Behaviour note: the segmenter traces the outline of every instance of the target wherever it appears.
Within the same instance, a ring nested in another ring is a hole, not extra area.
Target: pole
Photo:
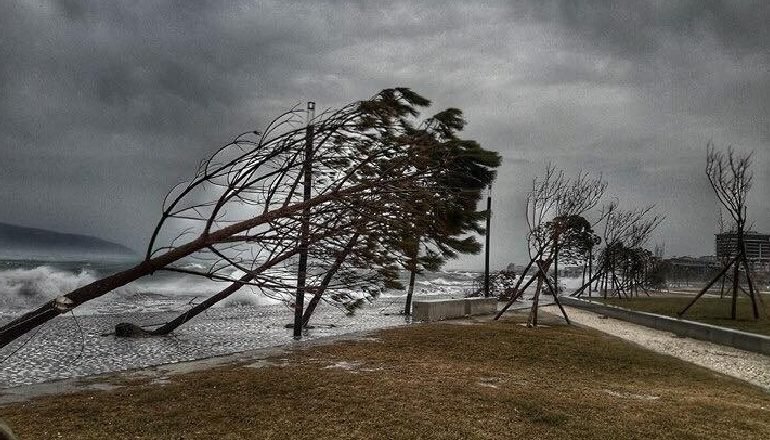
[[[589,279],[589,297],[590,299],[591,295],[593,288],[590,281],[593,277],[593,246],[592,244],[589,248],[589,259],[588,263]]]
[[[484,286],[485,297],[490,297],[490,278],[489,273],[490,251],[490,240],[491,212],[491,186],[490,184],[487,200],[486,232],[485,253],[485,288]]]
[[[303,322],[304,300],[306,285],[309,236],[310,209],[308,205],[302,212],[302,216],[300,246],[300,251],[298,264],[297,287],[295,301],[295,312],[293,330],[293,335],[294,339],[300,339],[302,335]],[[303,168],[303,201],[308,202],[311,197],[311,188],[312,158],[314,134],[314,128],[313,121],[315,114],[315,102],[307,102],[307,108],[308,124],[306,130],[306,137]]]
[[[558,244],[559,236],[560,220],[554,223],[556,228],[554,242],[554,253],[553,251],[554,257],[554,280],[555,290],[551,293],[553,293],[555,297],[558,293],[558,251],[559,249]],[[543,275],[547,278],[547,274]]]

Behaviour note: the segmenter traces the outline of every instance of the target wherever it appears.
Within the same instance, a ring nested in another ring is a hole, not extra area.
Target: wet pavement
[[[0,388],[5,388],[120,371],[163,364],[187,361],[288,344],[292,342],[292,330],[285,325],[293,321],[292,311],[283,305],[212,308],[181,327],[172,335],[164,337],[136,338],[117,338],[111,334],[116,323],[130,322],[142,325],[160,324],[177,316],[178,312],[139,312],[75,316],[63,315],[42,326],[30,336],[25,335],[0,351]],[[313,339],[407,324],[404,316],[397,313],[403,306],[403,300],[383,299],[356,311],[354,316],[346,316],[337,309],[328,306],[317,309],[309,329],[303,339]]]

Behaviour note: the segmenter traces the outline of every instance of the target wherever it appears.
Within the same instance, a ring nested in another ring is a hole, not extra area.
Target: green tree
[[[56,317],[86,302],[107,294],[114,289],[161,270],[193,273],[220,281],[229,281],[230,285],[159,329],[161,333],[172,330],[246,285],[261,288],[275,283],[269,272],[295,258],[307,236],[307,246],[320,246],[339,241],[360,226],[362,217],[350,213],[370,211],[359,207],[384,201],[405,207],[390,212],[406,214],[420,212],[410,203],[390,201],[399,193],[404,201],[428,199],[427,193],[443,197],[443,181],[468,161],[452,156],[464,152],[473,153],[475,143],[463,141],[453,136],[462,120],[448,117],[460,111],[450,111],[420,125],[415,122],[421,108],[430,102],[407,88],[384,89],[372,98],[323,113],[314,120],[314,138],[307,135],[305,114],[295,109],[280,115],[263,130],[243,133],[220,148],[201,164],[192,179],[175,187],[165,198],[159,221],[151,234],[144,260],[135,266],[76,289],[50,301],[0,327],[0,347]],[[314,182],[311,197],[305,201],[299,189],[307,173],[307,157],[311,157],[315,170],[330,173],[330,178]],[[199,258],[209,263],[205,270],[192,270],[179,267],[178,262],[188,258]],[[465,242],[451,238],[446,245],[452,249]],[[453,203],[460,203],[461,197],[453,197]],[[371,225],[364,230],[371,235]],[[231,273],[243,274],[236,279]]]
[[[435,272],[449,259],[455,258],[460,254],[475,254],[481,250],[481,245],[472,234],[486,234],[482,224],[487,215],[486,210],[476,210],[485,188],[489,187],[496,177],[494,169],[500,165],[501,159],[498,153],[484,149],[478,142],[458,137],[466,123],[459,109],[450,108],[431,117],[414,137],[412,142],[431,146],[425,152],[431,156],[429,163],[444,163],[430,176],[437,186],[437,191],[415,199],[400,228],[400,247],[405,257],[403,267],[410,273],[404,314],[410,314],[416,275],[426,270]]]

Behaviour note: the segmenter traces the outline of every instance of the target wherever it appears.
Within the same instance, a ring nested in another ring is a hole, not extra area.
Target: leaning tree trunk
[[[533,281],[534,281],[535,277],[530,277],[530,279],[525,286],[520,289],[520,287],[525,277],[536,260],[537,256],[536,258],[532,258],[527,265],[521,274],[517,283],[513,290],[511,297],[505,305],[497,314],[493,320],[498,320],[502,316],[504,312],[508,310],[516,300],[520,297]]]
[[[719,272],[717,276],[712,279],[690,302],[686,307],[676,314],[680,317],[683,316],[686,311],[702,296],[721,278],[725,276],[728,271],[733,264],[738,264],[738,256],[736,256]]]
[[[511,306],[518,298],[522,297],[526,290],[538,277],[536,276],[531,276],[528,282],[524,286],[519,289],[519,285],[521,284],[521,280],[523,280],[523,274],[521,278],[518,285],[514,288],[514,292],[509,300],[501,310],[497,314],[493,320],[498,320]]]
[[[65,313],[86,302],[104,295],[116,288],[123,286],[163,268],[168,264],[190,255],[196,251],[206,246],[205,239],[201,237],[194,241],[170,251],[158,257],[143,261],[132,268],[109,276],[76,289],[65,295],[49,301],[33,311],[25,314],[0,328],[0,347],[4,347],[15,339],[61,314]]]
[[[752,311],[754,319],[759,319],[759,312],[757,303],[755,295],[759,293],[755,291],[754,287],[750,272],[750,269],[746,258],[744,256],[743,264],[746,274],[747,283],[749,288],[749,294],[752,304]],[[744,253],[745,256],[745,250]]]
[[[542,277],[538,273],[537,278],[537,282],[536,291],[532,301],[532,305],[527,323],[529,327],[537,327],[538,323],[538,314],[539,298],[541,293],[543,281]]]
[[[256,269],[244,275],[238,280],[234,282],[221,291],[181,314],[171,321],[154,330],[150,333],[154,335],[166,335],[170,333],[180,326],[190,321],[196,316],[221,301],[225,299],[252,281],[260,274],[280,263],[287,260],[300,252],[301,248],[296,248],[267,261]]]
[[[302,209],[308,205],[312,206],[327,202],[333,199],[361,189],[363,185],[329,193],[317,197],[310,201],[282,207],[247,220],[233,224],[211,233],[203,235],[192,241],[172,249],[157,257],[146,259],[130,269],[119,272],[76,289],[69,293],[49,301],[36,309],[0,327],[0,349],[14,340],[35,328],[53,319],[59,315],[65,313],[86,302],[102,296],[117,288],[148,275],[198,251],[232,236],[249,230],[263,224],[286,216]]]
[[[591,278],[589,278],[588,282],[579,287],[576,291],[569,295],[571,297],[575,297],[580,298],[587,287],[590,291],[591,286],[595,283],[599,283],[603,275],[603,271],[598,268],[597,269]]]
[[[414,289],[415,280],[416,272],[416,268],[414,264],[410,264],[410,277],[408,287],[406,300],[404,312],[405,315],[411,315],[411,306]]]
[[[243,276],[237,281],[233,283],[215,295],[208,298],[194,307],[165,324],[150,333],[154,335],[166,335],[170,333],[180,326],[191,320],[196,316],[237,291],[256,277],[256,274],[252,272]]]
[[[724,275],[721,280],[720,295],[720,299],[723,299],[724,297],[725,279]]]
[[[731,304],[731,319],[736,321],[737,317],[737,297],[738,293],[739,273],[739,261],[734,262],[733,279],[732,293]],[[739,259],[743,257],[739,255]]]
[[[358,239],[360,234],[356,232],[351,238],[344,248],[336,258],[332,266],[327,272],[318,288],[309,302],[303,314],[302,321],[303,328],[308,326],[308,323],[310,319],[321,299],[326,289],[331,282],[334,276],[350,253],[355,244]]]
[[[558,293],[545,274],[543,270],[541,265],[538,263],[539,268],[539,272],[552,294],[554,298],[554,301],[562,313],[564,317],[566,322],[571,325],[571,322],[566,312],[559,299]]]

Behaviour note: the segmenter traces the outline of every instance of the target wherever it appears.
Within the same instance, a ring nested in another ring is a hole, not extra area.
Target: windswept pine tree
[[[389,155],[406,154],[413,171],[422,177],[407,187],[395,187],[390,191],[379,191],[367,197],[361,195],[343,216],[355,225],[335,234],[333,239],[344,238],[330,247],[327,239],[311,243],[309,251],[315,254],[308,292],[313,296],[303,311],[302,325],[306,326],[320,301],[335,296],[324,294],[361,285],[388,288],[400,287],[396,263],[400,262],[436,271],[445,259],[464,253],[478,252],[480,246],[473,237],[462,237],[470,232],[484,233],[478,225],[486,213],[476,211],[476,204],[484,187],[494,179],[494,168],[501,162],[497,153],[484,150],[477,142],[460,139],[456,134],[465,124],[458,109],[446,110],[418,124],[410,119],[420,117],[415,107],[431,104],[428,100],[407,89],[396,89],[381,92],[385,100],[404,98],[415,106],[397,106],[397,111],[367,102],[365,106],[372,114],[361,122],[361,128],[367,130],[373,127],[398,125],[398,129],[389,130],[387,140],[391,148]],[[154,330],[154,334],[166,334],[215,303],[209,300],[183,313],[173,321]],[[244,286],[243,280],[237,280],[216,296],[217,303]],[[414,258],[421,241],[430,247],[424,256]],[[272,291],[283,291],[283,298],[293,286],[272,286]],[[384,165],[390,167],[390,160],[376,160],[372,169]],[[387,170],[369,171],[368,176],[387,175]],[[405,224],[420,225],[419,234]],[[370,154],[364,144],[357,154]],[[321,216],[314,214],[315,222]],[[410,285],[413,290],[413,276]]]
[[[0,327],[0,347],[59,315],[115,289],[157,271],[185,272],[229,284],[226,288],[153,331],[166,334],[244,286],[273,291],[287,286],[280,276],[303,254],[325,256],[326,265],[311,274],[307,286],[297,287],[298,296],[324,290],[334,278],[352,271],[339,272],[345,260],[358,266],[369,266],[383,283],[393,283],[396,262],[405,261],[403,241],[407,218],[420,227],[418,236],[433,240],[436,254],[444,258],[459,251],[478,250],[474,240],[459,237],[480,216],[474,211],[478,193],[494,177],[491,168],[500,164],[498,155],[482,149],[477,143],[460,139],[456,134],[464,125],[459,110],[450,109],[426,120],[419,120],[419,110],[431,102],[407,88],[386,89],[371,98],[320,114],[312,120],[312,137],[303,111],[291,110],[275,118],[263,131],[246,132],[227,143],[202,162],[192,179],[175,187],[165,199],[159,221],[152,231],[144,260],[136,266],[88,284],[52,300]],[[176,264],[189,258],[205,263],[204,269],[192,269]],[[424,259],[428,265],[437,263],[437,258]],[[425,208],[425,203],[432,200],[437,206]],[[312,172],[312,186],[307,183]]]
[[[410,314],[416,275],[424,270],[437,271],[448,259],[455,258],[460,254],[477,254],[482,248],[473,234],[486,234],[482,225],[487,215],[486,211],[477,209],[485,188],[489,187],[496,177],[494,169],[502,162],[498,153],[484,149],[476,141],[459,138],[459,134],[467,124],[459,109],[450,108],[427,120],[422,133],[415,133],[415,143],[430,141],[436,146],[431,150],[432,160],[445,162],[445,166],[435,172],[432,176],[440,191],[428,192],[425,197],[413,200],[413,211],[407,213],[400,227],[401,248],[406,258],[402,265],[410,273],[404,314]]]

